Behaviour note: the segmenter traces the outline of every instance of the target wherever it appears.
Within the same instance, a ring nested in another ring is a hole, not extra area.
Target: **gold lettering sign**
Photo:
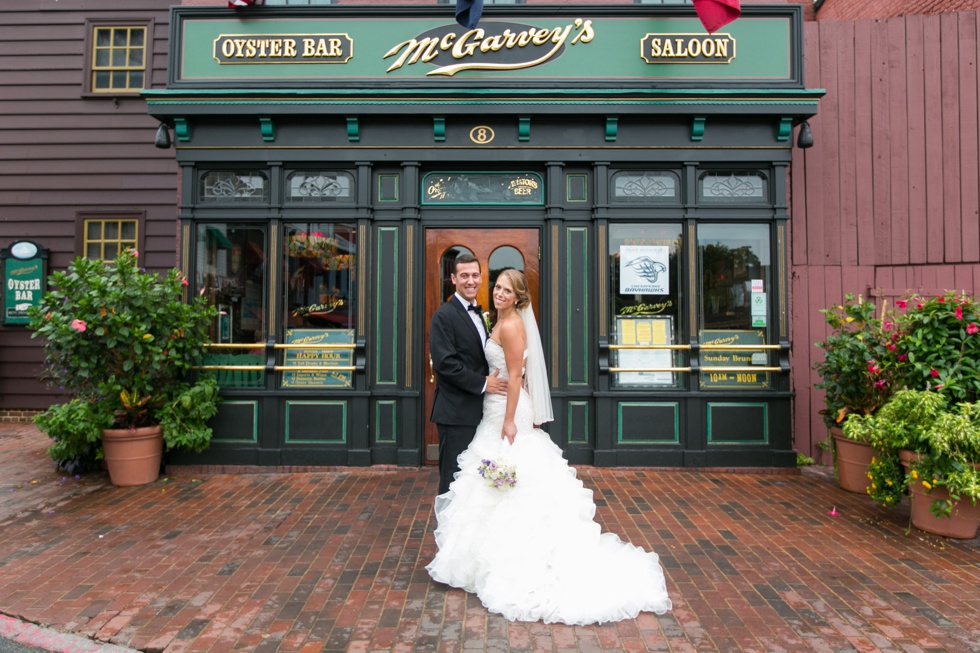
[[[562,27],[545,28],[509,23],[488,23],[486,28],[480,27],[459,33],[456,26],[444,26],[425,32],[391,47],[383,58],[395,57],[387,72],[420,62],[435,65],[436,69],[426,72],[427,76],[440,75],[451,76],[465,70],[515,70],[537,66],[560,56],[566,47],[580,43],[589,43],[595,36],[591,21],[576,18],[573,22]]]
[[[650,64],[677,63],[730,63],[735,57],[735,41],[729,34],[717,33],[712,35],[698,34],[665,34],[647,33],[640,42],[642,59]]]
[[[298,34],[257,36],[253,35],[221,35],[214,41],[213,52],[214,59],[220,64],[269,64],[292,63],[345,63],[353,57],[353,40],[347,33],[342,34]]]

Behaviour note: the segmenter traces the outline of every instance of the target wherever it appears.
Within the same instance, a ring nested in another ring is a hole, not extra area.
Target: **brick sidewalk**
[[[26,427],[19,436],[0,426],[0,488],[10,502],[0,503],[0,613],[67,633],[147,651],[522,651],[980,651],[980,549],[977,541],[944,540],[915,530],[906,537],[907,507],[888,512],[816,475],[774,476],[673,471],[579,468],[581,478],[595,491],[602,527],[662,555],[674,612],[597,627],[512,623],[486,612],[475,597],[431,583],[423,567],[434,554],[432,506],[437,480],[435,469],[334,470],[317,473],[173,476],[139,488],[112,488],[101,475],[64,481],[29,450],[46,446],[45,438]],[[23,496],[19,505],[5,494]]]

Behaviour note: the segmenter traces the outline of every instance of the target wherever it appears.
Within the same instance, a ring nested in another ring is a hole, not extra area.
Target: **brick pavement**
[[[889,512],[817,475],[769,475],[580,467],[580,477],[595,491],[602,527],[661,554],[674,607],[673,613],[593,627],[513,623],[486,612],[475,597],[430,582],[423,567],[434,553],[432,506],[438,476],[434,469],[335,469],[313,473],[171,475],[143,488],[112,488],[102,474],[63,480],[43,457],[45,439],[30,427],[0,428],[0,613],[67,633],[146,651],[184,652],[445,651],[980,651],[980,546],[977,541],[946,540],[914,530],[906,536],[907,506]]]

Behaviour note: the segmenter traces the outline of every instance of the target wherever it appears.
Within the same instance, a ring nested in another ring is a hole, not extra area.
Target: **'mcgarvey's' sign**
[[[363,9],[302,14],[265,8],[249,12],[247,21],[230,12],[196,7],[176,7],[172,43],[177,49],[169,83],[239,88],[243,82],[279,88],[283,83],[334,87],[348,80],[352,86],[374,82],[427,85],[449,83],[454,80],[520,84],[588,80],[605,84],[643,84],[664,79],[672,84],[719,81],[783,83],[802,87],[799,10],[795,7],[766,9],[772,15],[744,16],[726,27],[726,33],[706,34],[693,12],[689,17],[663,16],[652,10],[623,10],[588,16],[561,6],[550,16],[544,8],[518,16],[485,17],[471,30],[445,18],[447,11],[429,8],[401,9],[398,16],[367,16]]]

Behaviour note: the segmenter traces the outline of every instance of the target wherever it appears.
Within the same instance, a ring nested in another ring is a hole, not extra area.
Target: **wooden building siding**
[[[812,344],[828,334],[819,309],[839,303],[847,292],[893,300],[909,291],[931,294],[956,289],[976,294],[980,289],[980,127],[978,107],[978,41],[980,12],[969,11],[939,15],[845,22],[822,20],[805,24],[806,86],[827,89],[818,114],[810,123],[816,144],[810,150],[795,150],[792,168],[791,271],[794,413],[794,428],[797,451],[813,454],[827,433],[818,412],[823,406],[823,394],[812,387],[819,380],[811,366],[823,353]]]
[[[40,3],[35,0],[5,0],[0,5],[0,127],[0,246],[6,247],[16,239],[27,238],[50,250],[49,269],[63,269],[80,251],[78,213],[126,211],[145,216],[140,235],[141,256],[148,267],[161,269],[173,266],[176,260],[177,169],[172,150],[160,150],[152,146],[157,122],[147,115],[145,102],[139,97],[110,95],[95,97],[83,95],[86,51],[86,20],[152,21],[149,43],[152,54],[147,86],[165,87],[170,1],[155,0],[101,0],[83,3]],[[53,397],[37,379],[43,354],[24,327],[0,327],[0,410],[45,408]]]

